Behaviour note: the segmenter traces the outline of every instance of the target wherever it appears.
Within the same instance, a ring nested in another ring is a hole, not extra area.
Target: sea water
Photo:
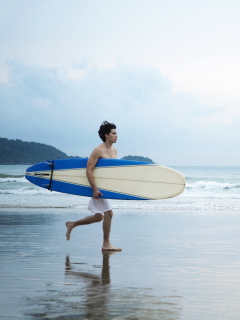
[[[75,229],[71,235],[71,241],[65,241],[65,222],[80,219],[87,215],[88,198],[52,192],[38,187],[27,181],[24,176],[27,166],[0,166],[0,257],[1,261],[0,274],[0,319],[100,319],[111,320],[124,319],[153,320],[157,319],[174,320],[198,319],[213,320],[238,319],[240,312],[239,300],[240,286],[240,217],[239,213],[240,167],[173,167],[186,176],[186,187],[184,192],[176,198],[154,201],[111,201],[115,215],[112,226],[111,239],[114,245],[123,248],[122,252],[111,254],[101,252],[102,238],[102,228],[98,223]]]
[[[136,201],[110,200],[114,209],[134,209],[177,210],[205,210],[236,211],[240,210],[240,166],[235,167],[225,166],[176,166],[171,168],[178,170],[186,177],[186,188],[182,194],[174,198],[161,200],[147,201]],[[24,178],[26,169],[30,166],[24,165],[0,165],[0,208],[70,208],[85,209],[90,198],[49,191],[32,184]]]

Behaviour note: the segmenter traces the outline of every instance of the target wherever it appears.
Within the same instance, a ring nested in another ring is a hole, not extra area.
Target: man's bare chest
[[[101,158],[110,159],[116,159],[116,151],[114,150],[110,150],[112,151],[104,150],[106,151],[102,152]]]

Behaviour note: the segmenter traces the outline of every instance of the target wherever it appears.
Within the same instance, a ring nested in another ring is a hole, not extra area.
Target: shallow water
[[[184,319],[238,319],[240,310],[239,302],[240,288],[240,212],[205,212],[149,211],[137,210],[125,211],[122,216],[120,211],[114,217],[112,228],[112,244],[123,248],[122,252],[102,255],[101,248],[102,231],[100,223],[74,229],[69,242],[65,240],[65,221],[78,219],[89,213],[85,211],[80,213],[75,209],[0,209],[0,319]]]

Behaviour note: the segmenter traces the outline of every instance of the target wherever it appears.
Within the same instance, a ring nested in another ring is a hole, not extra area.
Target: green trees
[[[14,140],[10,140],[5,138],[0,138],[0,164],[3,165],[10,164],[8,165],[21,164],[33,164],[44,161],[49,160],[56,159],[69,158],[65,153],[49,145],[39,143],[31,142],[24,142],[18,139]]]
[[[25,142],[18,139],[14,140],[10,140],[6,138],[0,138],[0,165],[31,164],[29,165],[49,160],[58,159],[74,158],[69,156],[65,153],[49,145],[33,142]],[[129,155],[122,158],[122,159],[127,160],[139,161],[151,163],[155,163],[147,157],[137,156],[133,156]]]

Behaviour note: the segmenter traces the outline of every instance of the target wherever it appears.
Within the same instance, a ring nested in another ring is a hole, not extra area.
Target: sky
[[[117,146],[119,158],[128,155],[145,156],[162,165],[226,165],[237,166],[240,162],[240,39],[240,2],[236,0],[223,1],[219,0],[76,0],[1,0],[0,8],[0,137],[38,142],[52,145],[71,156],[89,156],[94,147],[101,143],[97,133],[101,122],[105,120],[117,124],[118,139]]]

